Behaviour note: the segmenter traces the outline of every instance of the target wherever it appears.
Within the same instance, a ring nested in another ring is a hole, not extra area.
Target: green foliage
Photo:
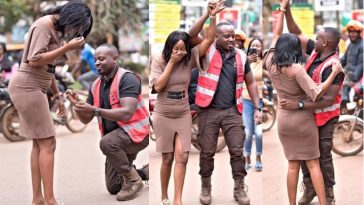
[[[130,62],[122,64],[122,68],[123,67],[136,73],[142,73],[144,70],[145,66],[141,64],[137,63]]]
[[[4,16],[5,21],[3,25],[0,25],[0,33],[3,33],[11,31],[12,26],[17,23],[18,20],[23,17],[30,14],[30,9],[26,1],[24,0],[0,0],[0,16]]]
[[[91,37],[98,39],[105,39],[105,33],[111,33],[115,37],[117,37],[119,28],[121,28],[126,34],[129,31],[139,32],[141,28],[142,17],[141,8],[148,8],[148,1],[144,0],[133,0],[135,1],[127,0],[110,0],[106,1],[92,0],[85,0],[86,4],[88,4],[92,10],[94,22],[92,31],[91,32]]]

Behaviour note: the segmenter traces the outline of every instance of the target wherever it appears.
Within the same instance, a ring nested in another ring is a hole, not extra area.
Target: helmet
[[[346,30],[349,31],[356,31],[360,32],[363,31],[363,24],[358,21],[354,20],[350,20],[346,26]]]

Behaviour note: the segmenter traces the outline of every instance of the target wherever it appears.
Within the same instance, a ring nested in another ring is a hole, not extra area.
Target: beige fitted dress
[[[286,110],[278,108],[278,132],[279,138],[284,150],[285,155],[288,160],[309,160],[319,158],[320,154],[319,149],[319,140],[318,129],[315,123],[314,111],[309,109],[301,110],[298,109],[294,110]],[[271,78],[274,87],[277,92],[279,99],[307,100],[308,99],[315,100],[323,88],[321,85],[316,85],[307,74],[303,66],[301,66],[294,78],[288,78],[279,71],[275,65],[268,63],[267,69]],[[270,53],[266,62],[271,62],[271,57],[272,53]],[[283,69],[293,69],[292,67]]]
[[[191,151],[191,131],[192,121],[188,99],[188,87],[191,77],[191,70],[196,67],[196,59],[198,59],[198,50],[196,46],[192,50],[192,56],[188,63],[185,66],[182,62],[174,68],[167,83],[167,84],[162,92],[158,93],[156,102],[152,118],[154,131],[156,135],[156,152],[169,153],[174,151],[174,137],[177,132],[182,140],[183,152]],[[164,70],[167,64],[163,61],[162,54],[153,60],[151,68],[150,86],[152,89],[154,84]],[[184,92],[185,94],[184,98],[180,99],[171,99],[167,97],[169,91],[172,92]]]
[[[12,101],[19,114],[20,122],[20,135],[29,138],[47,138],[55,135],[55,130],[49,108],[46,92],[50,87],[52,78],[54,74],[46,71],[48,70],[48,65],[37,67],[33,67],[29,65],[29,61],[33,61],[41,58],[42,54],[56,49],[62,46],[62,41],[60,33],[51,29],[51,25],[53,22],[50,16],[44,16],[33,23],[30,28],[28,34],[28,38],[26,42],[21,64],[19,69],[9,83],[9,93]],[[65,56],[60,56],[60,58],[65,58]]]

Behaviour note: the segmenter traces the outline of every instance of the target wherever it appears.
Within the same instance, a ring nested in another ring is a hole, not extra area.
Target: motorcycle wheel
[[[192,133],[191,140],[192,145],[198,150],[201,151],[201,147],[199,145],[197,140],[198,136],[197,116],[198,115],[195,115],[192,120],[192,125],[191,129]],[[226,147],[226,145],[223,134],[220,128],[217,145],[216,152],[220,152],[222,150]]]
[[[262,118],[263,126],[263,132],[269,131],[273,126],[275,122],[276,118],[276,111],[273,106],[268,105],[263,108],[263,114]]]
[[[354,127],[351,139],[350,138],[348,142],[345,138],[346,135],[349,131],[352,125],[353,124],[349,121],[342,121],[337,123],[334,129],[333,138],[333,146],[332,151],[337,154],[343,156],[353,156],[359,153],[363,150],[363,126],[362,124],[358,122],[354,125],[356,127]]]
[[[14,106],[8,106],[3,112],[3,113],[1,121],[1,129],[3,134],[5,138],[12,142],[16,142],[25,140],[25,137],[21,136],[20,135],[20,124],[19,117],[17,111]]]
[[[65,124],[68,129],[73,133],[78,133],[83,131],[87,126],[87,124],[83,124],[79,119],[73,108],[73,105],[70,105],[70,106],[66,108],[66,120]]]

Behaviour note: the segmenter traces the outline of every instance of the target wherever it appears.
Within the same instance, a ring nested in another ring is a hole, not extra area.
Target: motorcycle
[[[200,151],[201,149],[201,147],[199,145],[197,140],[198,136],[198,128],[197,123],[198,117],[197,110],[195,109],[191,109],[192,124],[191,129],[192,132],[191,137],[191,143],[196,149]],[[156,102],[155,96],[151,96],[150,94],[149,100],[149,104],[150,118],[149,116],[150,124],[150,138],[154,141],[156,140],[156,136],[153,130],[153,116],[152,114],[154,110],[155,100]],[[218,152],[224,149],[226,146],[225,140],[222,132],[220,128],[217,145],[216,152]]]
[[[1,83],[0,87],[0,130],[6,139],[13,142],[21,141],[25,139],[24,137],[20,136],[19,127],[20,129],[20,123],[18,114],[12,102],[11,101],[7,88],[8,82],[8,80],[6,80]]]
[[[263,132],[269,131],[274,125],[276,120],[276,109],[275,109],[273,101],[274,99],[272,91],[273,88],[268,79],[264,78],[263,83],[262,91],[263,93],[263,112],[262,116]]]
[[[347,109],[348,113],[353,113],[352,115],[348,114],[340,115],[338,122],[335,126],[333,136],[333,149],[332,147],[333,152],[339,155],[344,156],[353,156],[359,153],[363,150],[363,88],[361,84],[361,89],[357,90],[354,98],[354,102],[346,104]]]
[[[57,106],[56,99],[54,98],[52,93],[48,93],[48,97],[51,113],[55,126],[61,125],[66,126],[68,130],[69,130],[73,133],[78,133],[83,131],[87,126],[87,124],[83,124],[79,119],[73,108],[73,105],[64,97],[63,101],[66,109],[65,114],[62,118],[58,118],[56,113],[57,109]],[[74,84],[75,81],[71,73],[67,72],[69,68],[68,65],[66,65],[62,67],[60,71],[56,72],[55,75],[59,89],[63,94],[70,86]],[[84,101],[88,97],[84,93],[74,90]]]
[[[4,136],[6,138],[10,141],[15,142],[25,140],[26,137],[20,136],[20,123],[18,114],[11,100],[7,89],[7,85],[8,81],[4,81],[4,82],[0,84],[0,129]],[[62,125],[66,126],[71,132],[76,133],[81,132],[85,129],[87,125],[80,122],[73,108],[73,106],[64,96],[64,104],[66,109],[65,114],[63,118],[58,118],[56,113],[57,109],[57,104],[55,99],[51,92],[47,93],[52,118],[55,126]],[[56,74],[57,83],[60,91],[63,91],[73,84],[74,81],[72,77],[67,71],[69,67],[63,67],[61,71]],[[78,93],[80,97],[85,98],[85,94],[81,93]]]

